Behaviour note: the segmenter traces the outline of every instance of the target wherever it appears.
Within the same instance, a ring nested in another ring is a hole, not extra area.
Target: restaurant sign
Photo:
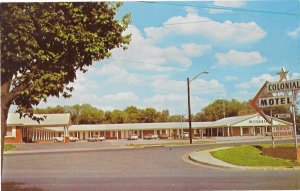
[[[273,136],[276,137],[290,137],[294,136],[294,132],[292,131],[294,131],[292,126],[273,126],[272,131],[273,129]]]

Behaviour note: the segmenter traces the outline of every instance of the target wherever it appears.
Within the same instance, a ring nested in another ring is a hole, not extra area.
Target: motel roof
[[[70,124],[70,115],[69,113],[53,114],[34,114],[34,116],[38,117],[42,117],[42,119],[45,115],[47,117],[42,121],[41,119],[40,123],[26,116],[27,117],[24,117],[20,118],[20,115],[17,113],[10,113],[8,114],[7,125],[10,126],[29,126],[46,127],[44,126],[52,127],[69,126]]]
[[[117,130],[115,131],[124,130],[149,130],[170,129],[185,129],[189,128],[189,126],[188,122],[168,122],[164,123],[135,123],[115,124],[94,124],[76,125],[72,125],[69,127],[69,131],[98,131],[113,130],[111,131]],[[192,127],[195,128],[204,128],[209,127],[212,122],[192,122]],[[63,131],[63,127],[57,128],[46,127],[50,130]]]
[[[261,126],[270,126],[270,124],[263,119],[259,114],[250,114],[252,115],[237,116],[233,117],[229,117],[218,120],[210,124],[210,127],[220,127],[239,126],[254,126],[256,125]],[[289,122],[272,117],[271,117],[273,120],[273,125],[292,125]],[[250,122],[256,122],[256,124],[254,125],[253,123]],[[270,117],[269,115],[268,117]]]

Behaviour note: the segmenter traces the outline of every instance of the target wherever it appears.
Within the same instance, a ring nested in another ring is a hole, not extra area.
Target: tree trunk
[[[7,123],[6,125],[7,121],[8,113],[9,107],[6,107],[1,104],[1,174],[2,176],[3,168],[3,160],[4,156],[3,158],[4,150],[4,142],[6,131]]]
[[[13,99],[12,100],[12,95],[9,94],[10,83],[4,83],[2,84],[1,85],[1,174],[2,176],[3,168],[3,163],[4,145],[4,141],[6,132],[7,122],[8,112]]]

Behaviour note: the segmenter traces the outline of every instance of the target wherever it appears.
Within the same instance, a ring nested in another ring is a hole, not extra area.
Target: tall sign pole
[[[293,112],[292,110],[293,114],[293,124],[294,128],[295,144],[295,148],[299,147],[298,146],[297,139],[297,134],[296,119],[296,114],[297,98],[297,91],[293,91],[293,99],[294,97],[292,108]]]

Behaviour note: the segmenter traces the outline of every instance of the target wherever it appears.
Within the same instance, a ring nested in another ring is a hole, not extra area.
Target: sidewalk
[[[224,168],[231,169],[250,170],[300,170],[300,167],[279,167],[263,166],[259,167],[247,166],[240,166],[228,163],[225,162],[215,158],[209,153],[213,151],[220,150],[229,148],[231,147],[221,147],[223,148],[219,148],[201,151],[189,153],[189,159],[197,163],[211,166]]]

